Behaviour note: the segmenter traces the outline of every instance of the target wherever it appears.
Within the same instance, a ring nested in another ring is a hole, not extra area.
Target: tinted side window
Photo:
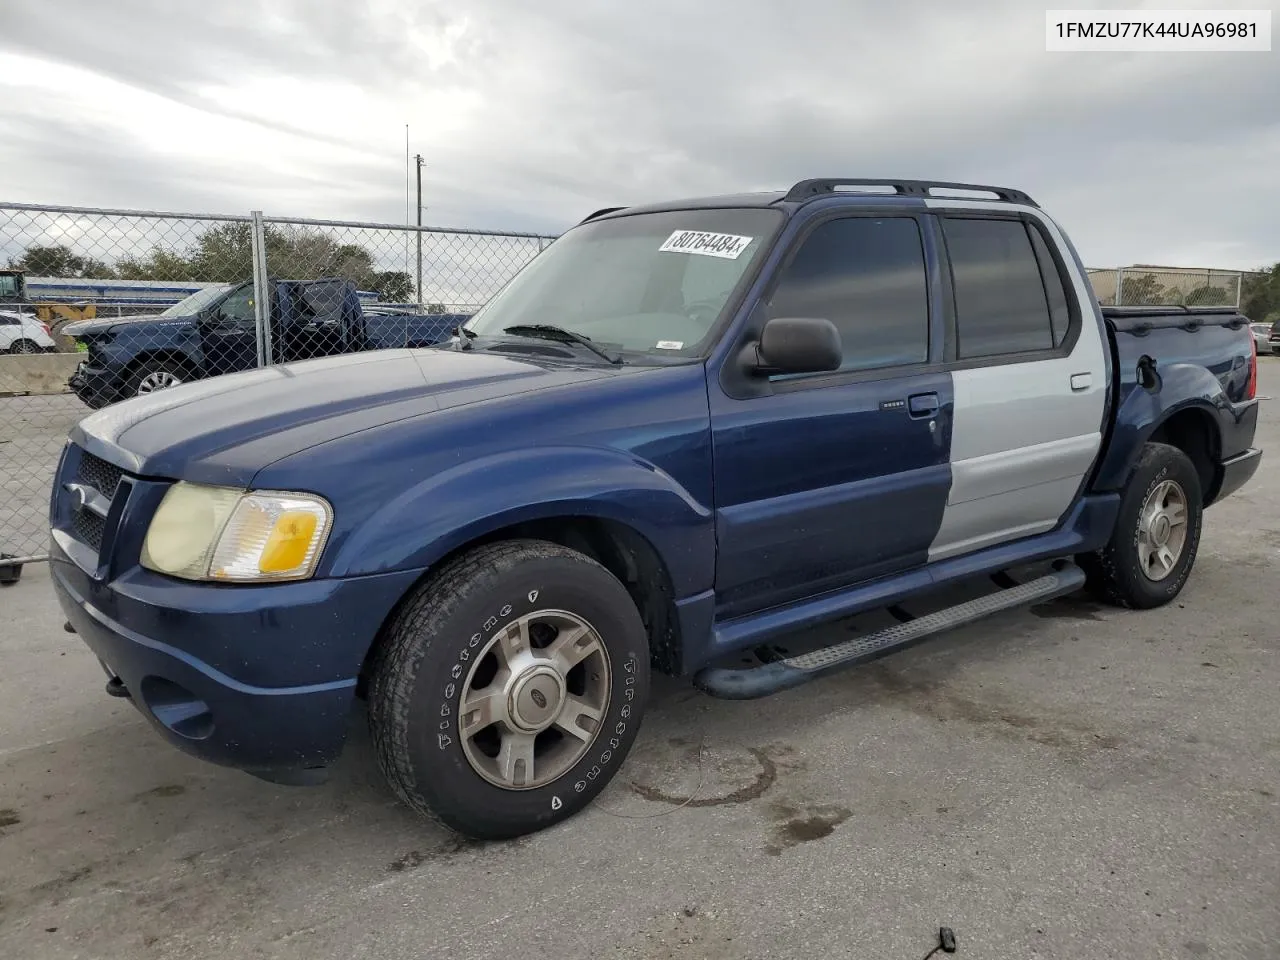
[[[828,318],[841,333],[844,356],[843,370],[856,370],[926,362],[928,355],[928,317],[927,284],[921,236],[916,220],[906,217],[880,218],[857,217],[829,221],[819,226],[805,239],[794,259],[788,264],[771,299],[769,316]]]
[[[1066,336],[1070,321],[1070,309],[1061,275],[1044,239],[1039,230],[1029,226],[1027,228],[1040,269],[1049,307],[1054,346],[1061,346]]]
[[[1053,330],[1043,281],[1026,227],[1020,221],[943,218],[943,227],[952,268],[957,319],[958,355],[963,360],[1050,349],[1054,346]]]
[[[8,316],[0,315],[0,326],[18,326],[22,324],[17,316]]]
[[[229,320],[242,324],[253,324],[255,317],[252,298],[253,292],[253,287],[246,287],[228,296],[219,306],[219,310],[222,316]]]
[[[342,282],[320,282],[304,285],[302,291],[303,321],[321,324],[337,324],[341,322],[342,316],[343,299],[346,291],[346,284]]]

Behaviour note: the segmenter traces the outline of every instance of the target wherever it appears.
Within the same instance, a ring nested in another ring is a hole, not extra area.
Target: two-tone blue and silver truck
[[[382,771],[405,803],[466,836],[501,839],[541,829],[581,811],[619,771],[640,729],[652,671],[685,677],[714,697],[760,697],[890,653],[947,628],[1086,588],[1121,606],[1149,609],[1179,596],[1196,558],[1204,512],[1256,472],[1256,354],[1247,321],[1231,309],[1101,309],[1079,258],[1060,226],[1020,190],[930,182],[820,179],[779,191],[599,210],[549,245],[444,344],[300,361],[173,387],[90,414],[70,432],[51,493],[53,584],[67,620],[106,667],[109,693],[127,697],[167,741],[197,756],[286,784],[318,781],[342,750],[352,717],[367,715]],[[803,629],[887,609],[888,624],[856,632]]]

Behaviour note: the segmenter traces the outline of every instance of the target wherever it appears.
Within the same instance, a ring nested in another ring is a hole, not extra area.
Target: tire
[[[1159,443],[1145,444],[1137,465],[1123,492],[1117,522],[1110,541],[1102,550],[1079,558],[1094,592],[1105,601],[1125,608],[1150,609],[1169,603],[1182,591],[1197,556],[1203,517],[1203,498],[1199,475],[1192,461],[1179,448]],[[1177,514],[1175,507],[1180,499],[1185,522],[1179,524],[1174,519],[1166,530],[1158,521],[1144,524],[1144,509],[1152,510],[1157,500],[1170,506],[1161,512],[1169,519]],[[1171,563],[1161,557],[1157,545],[1162,542],[1175,557]],[[1181,539],[1176,538],[1179,526],[1183,532]]]
[[[3,562],[13,558],[14,554],[0,553],[0,587],[5,587],[14,585],[20,580],[22,573],[23,565]]]
[[[373,662],[369,687],[369,719],[379,765],[395,793],[410,807],[461,835],[480,840],[508,839],[545,829],[576,814],[593,800],[621,767],[639,731],[649,685],[649,651],[646,631],[634,603],[624,586],[600,564],[573,550],[540,540],[517,540],[481,546],[448,563],[409,597],[391,621]],[[480,712],[461,708],[463,701],[501,690],[505,694],[490,702],[498,720],[487,725],[479,721]],[[567,734],[569,720],[562,711],[567,701],[596,708],[599,718],[573,723],[580,735]],[[590,651],[578,666],[564,674],[548,666],[559,649]],[[532,769],[514,758],[532,749]],[[519,624],[529,624],[528,641],[519,640]],[[505,662],[517,665],[504,674],[499,671]],[[464,735],[463,719],[474,722]],[[547,723],[534,736],[526,732]]]
[[[172,360],[146,360],[130,374],[126,386],[125,397],[131,397],[148,394],[164,388],[186,382],[192,379],[190,372],[183,364]]]
[[[21,338],[10,345],[9,352],[16,355],[21,354],[36,354],[44,352],[42,348],[35,342],[29,339]]]

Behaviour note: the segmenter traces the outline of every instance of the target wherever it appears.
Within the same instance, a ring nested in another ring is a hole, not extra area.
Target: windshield
[[[162,311],[158,316],[167,317],[186,317],[195,315],[216,301],[232,288],[230,284],[218,284],[200,290]]]
[[[600,346],[624,352],[670,356],[693,356],[701,351],[736,284],[759,257],[783,219],[779,211],[762,209],[706,209],[631,215],[589,223],[569,231],[540,254],[464,325],[478,335],[502,336],[505,328],[536,324],[551,324],[587,337]]]

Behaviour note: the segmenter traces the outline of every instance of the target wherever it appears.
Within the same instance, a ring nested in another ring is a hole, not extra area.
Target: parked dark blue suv
[[[282,280],[270,282],[270,343],[260,344],[252,282],[209,285],[156,315],[74,322],[60,332],[86,345],[87,356],[70,378],[69,386],[86,405],[94,408],[195,380],[259,367],[265,355],[282,362],[388,347],[428,346],[442,340],[469,315],[445,314],[428,315],[363,309],[353,283],[340,277],[306,281]]]

